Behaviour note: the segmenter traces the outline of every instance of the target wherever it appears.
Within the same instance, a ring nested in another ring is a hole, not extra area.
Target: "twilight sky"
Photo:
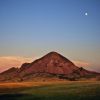
[[[18,66],[25,61],[31,61],[36,58],[40,57],[51,51],[56,51],[62,54],[63,55],[76,63],[80,64],[81,63],[82,64],[78,66],[85,66],[83,67],[91,70],[95,70],[100,72],[100,0],[0,0],[0,70],[2,71],[9,67],[16,66],[14,67]]]

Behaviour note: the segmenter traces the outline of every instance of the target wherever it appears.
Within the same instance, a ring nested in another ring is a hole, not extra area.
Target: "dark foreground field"
[[[80,81],[82,82],[78,81],[72,82],[65,81],[63,82],[31,82],[15,83],[0,83],[0,100],[100,100],[100,81]]]

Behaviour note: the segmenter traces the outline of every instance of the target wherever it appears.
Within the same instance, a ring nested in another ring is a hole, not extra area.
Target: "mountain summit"
[[[59,54],[55,52],[51,52],[49,53],[43,57],[39,59],[38,59],[35,61],[31,63],[30,62],[30,66],[29,64],[26,70],[25,68],[25,70],[21,72],[21,76],[26,76],[28,73],[28,75],[34,73],[39,73],[43,74],[41,73],[45,74],[43,73],[48,74],[53,74],[58,75],[59,74],[66,75],[72,73],[74,69],[75,70],[78,69],[71,61]]]
[[[40,78],[54,78],[54,77],[62,79],[78,79],[82,77],[97,75],[99,73],[93,73],[95,72],[88,71],[82,68],[77,67],[77,66],[68,59],[66,58],[60,54],[56,52],[51,52],[41,58],[36,60],[31,63],[26,63],[22,64],[22,65],[19,69],[11,68],[11,69],[0,74],[0,78],[1,82],[3,80],[7,81],[11,80],[15,80],[16,79],[18,81],[31,80],[35,79],[39,77]],[[10,70],[13,69],[15,70]]]

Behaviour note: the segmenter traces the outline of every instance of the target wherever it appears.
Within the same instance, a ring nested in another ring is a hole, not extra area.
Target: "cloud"
[[[12,67],[20,67],[23,63],[27,62],[31,62],[37,59],[37,58],[41,58],[39,57],[30,58],[26,57],[14,56],[4,56],[0,57],[0,72],[2,72]],[[72,60],[72,61],[76,66],[80,67],[84,67],[86,69],[91,70],[100,71],[100,67],[97,66],[88,62],[82,61],[78,61]],[[95,66],[95,67],[94,68],[94,66]]]
[[[12,67],[20,67],[22,63],[29,62],[31,62],[37,58],[29,58],[16,56],[2,56],[4,57],[0,57],[0,72],[1,72],[8,69]]]
[[[88,67],[92,65],[88,62],[82,61],[77,61],[73,60],[72,62],[77,66],[82,67]]]
[[[82,61],[78,61],[72,60],[72,61],[76,66],[85,68],[86,69],[92,71],[100,72],[100,65],[95,64],[93,63]]]

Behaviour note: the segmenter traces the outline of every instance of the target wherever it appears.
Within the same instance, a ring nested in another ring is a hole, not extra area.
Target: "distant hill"
[[[71,61],[60,54],[56,52],[51,52],[41,58],[34,61],[35,62],[30,63],[26,63],[22,64],[22,66],[18,69],[19,68],[14,68],[14,67],[7,70],[1,73],[0,74],[0,81],[27,81],[37,79],[43,79],[41,78],[46,79],[51,78],[64,79],[73,80],[77,80],[81,78],[87,78],[94,77],[100,75],[99,73],[89,71],[81,67],[81,68],[78,67],[72,62]]]

